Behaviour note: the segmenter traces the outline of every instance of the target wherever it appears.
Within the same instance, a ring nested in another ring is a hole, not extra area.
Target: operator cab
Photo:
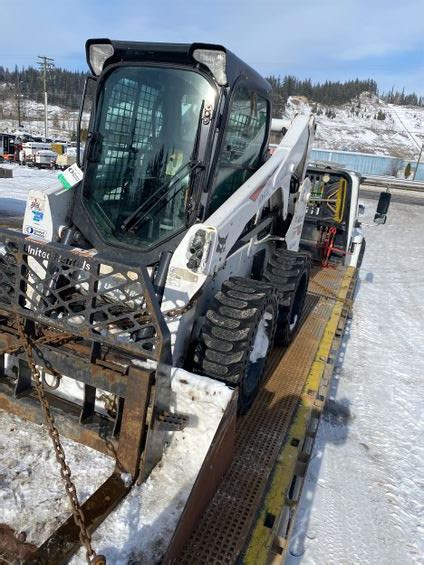
[[[75,224],[92,246],[105,251],[112,247],[122,247],[140,261],[140,250],[145,264],[156,262],[162,251],[173,251],[190,225],[209,217],[265,162],[271,113],[270,102],[270,85],[251,68],[222,46],[205,44],[185,44],[131,43],[102,39],[88,41],[86,47],[88,63],[97,83],[83,164],[84,178],[75,203],[73,218]]]

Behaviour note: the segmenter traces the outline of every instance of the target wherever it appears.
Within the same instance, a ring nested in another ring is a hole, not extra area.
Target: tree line
[[[36,101],[42,103],[44,100],[44,94],[42,74],[39,69],[31,66],[27,68],[10,70],[0,66],[0,91],[2,100],[20,95],[24,98]],[[62,68],[56,67],[48,71],[47,78],[47,87],[49,100],[49,104],[56,105],[72,109],[78,109],[80,102],[84,83],[87,72],[70,71]]]
[[[388,93],[384,95],[384,99],[389,103],[400,105],[424,106],[424,96],[418,96],[414,93],[410,94],[405,94],[405,88],[401,91],[395,91],[393,87]]]
[[[287,75],[282,78],[275,76],[266,77],[273,87],[273,98],[274,115],[282,115],[289,96],[300,95],[307,97],[309,101],[329,106],[336,105],[341,105],[355,99],[363,92],[369,92],[375,95],[379,94],[386,102],[402,105],[424,105],[424,97],[419,97],[415,93],[409,94],[392,90],[387,93],[379,93],[376,81],[372,79],[361,80],[357,79],[342,82],[338,81],[312,82],[310,78],[302,80],[292,75]],[[26,68],[10,70],[0,66],[0,100],[20,95],[25,98],[40,102],[44,101],[42,74],[39,69],[31,66]],[[71,71],[58,67],[48,71],[48,85],[49,103],[71,109],[78,109],[80,101],[84,82],[87,72]]]
[[[307,79],[301,80],[294,76],[288,75],[282,78],[273,75],[267,78],[273,88],[272,97],[274,115],[279,116],[283,114],[287,101],[290,96],[306,96],[310,102],[322,104],[328,106],[338,106],[349,102],[355,99],[364,92],[370,92],[371,94],[378,95],[387,102],[402,105],[411,105],[424,106],[424,97],[418,97],[415,93],[409,94],[405,94],[404,89],[401,93],[395,92],[393,88],[389,93],[379,93],[377,84],[375,80],[371,79],[362,80],[356,79],[343,82],[337,81],[329,81],[312,83],[311,79]]]

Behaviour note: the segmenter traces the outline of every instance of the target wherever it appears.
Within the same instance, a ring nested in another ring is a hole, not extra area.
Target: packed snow
[[[348,323],[326,411],[318,433],[289,550],[288,564],[355,563],[378,563],[382,565],[404,565],[412,563],[424,563],[424,413],[422,408],[424,321],[423,289],[424,285],[424,206],[392,203],[386,226],[366,229],[367,248],[360,273],[352,320]],[[366,201],[368,209],[373,210],[376,202]]]
[[[92,536],[93,545],[98,553],[105,555],[109,563],[117,564],[157,562],[162,556],[168,545],[223,414],[232,396],[232,391],[222,383],[178,369],[172,373],[172,409],[189,417],[188,426],[182,431],[169,433],[166,450],[161,461],[142,485],[133,487],[127,497]],[[52,447],[45,428],[20,420],[14,416],[0,410],[0,479],[0,523],[6,523],[18,532],[25,532],[28,542],[39,545],[69,516],[69,508]],[[111,458],[64,438],[63,443],[80,499],[84,501],[113,472],[114,462]],[[85,551],[81,550],[72,560],[73,564],[85,564]]]

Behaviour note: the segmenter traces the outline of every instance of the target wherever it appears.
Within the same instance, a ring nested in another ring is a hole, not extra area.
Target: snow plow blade
[[[64,376],[82,383],[83,397],[80,402],[57,396],[48,386],[44,386],[51,411],[63,435],[115,457],[116,462],[115,472],[84,504],[88,529],[92,530],[100,524],[126,494],[133,483],[146,477],[162,456],[165,431],[178,424],[178,417],[169,418],[171,339],[146,269],[137,265],[119,263],[84,250],[72,248],[56,243],[42,243],[5,229],[0,229],[0,350],[2,365],[0,381],[0,408],[26,419],[40,423],[44,420],[34,388],[33,374],[25,356],[24,342],[28,339],[36,367],[60,381]],[[37,550],[38,562],[61,562],[80,547],[78,530],[71,517]],[[97,390],[115,400],[111,409],[100,411],[96,402]],[[124,484],[121,474],[128,476]],[[10,369],[11,358],[15,366]]]

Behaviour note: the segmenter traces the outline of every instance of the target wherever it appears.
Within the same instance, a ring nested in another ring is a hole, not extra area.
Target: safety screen
[[[7,230],[0,230],[0,308],[23,316],[53,328],[94,341],[101,342],[143,357],[159,360],[166,327],[145,269],[111,262],[82,250],[68,248],[56,243],[45,244],[32,241],[20,234],[12,234]]]
[[[185,227],[186,217],[185,211],[189,193],[190,174],[174,183],[170,182],[192,158],[203,105],[213,101],[214,92],[207,80],[197,73],[190,70],[157,67],[125,66],[113,70],[105,80],[97,106],[94,129],[89,149],[84,184],[84,195],[95,221],[106,240],[123,242],[141,246],[148,246],[163,239]],[[132,213],[141,208],[142,220],[127,230],[125,223]]]
[[[139,152],[139,166],[143,167],[143,162],[147,157],[148,151],[152,146],[152,141],[157,138],[160,133],[162,125],[162,102],[159,89],[124,77],[120,79],[112,90],[104,119],[104,134],[102,151],[104,155],[103,161],[99,164],[97,180],[97,191],[103,195],[105,200],[120,200],[123,188],[133,172],[135,164],[135,151]],[[136,194],[129,194],[130,198],[134,199]]]
[[[267,101],[255,92],[248,89],[246,85],[241,85],[234,96],[220,156],[217,176],[210,206],[210,214],[214,211],[230,197],[255,171],[260,164],[260,159],[265,140],[268,108]]]

